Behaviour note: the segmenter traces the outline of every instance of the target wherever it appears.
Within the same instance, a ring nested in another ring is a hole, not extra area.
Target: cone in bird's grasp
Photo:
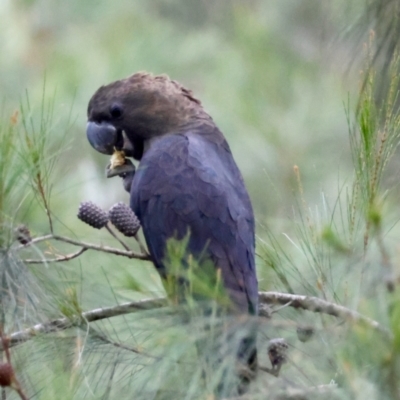
[[[77,213],[78,218],[92,227],[96,229],[100,229],[104,227],[108,222],[109,218],[107,212],[106,212],[92,202],[81,202],[79,207],[78,214]]]
[[[124,235],[128,237],[132,237],[136,235],[136,234],[140,228],[140,221],[130,207],[123,203],[119,202],[112,206],[109,211],[109,218],[113,225]]]
[[[283,364],[287,362],[288,343],[282,338],[277,338],[269,340],[268,349],[268,355],[273,368],[274,370],[279,370]]]

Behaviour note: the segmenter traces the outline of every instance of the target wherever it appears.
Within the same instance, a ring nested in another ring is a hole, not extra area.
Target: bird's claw
[[[115,150],[111,158],[110,162],[107,166],[106,171],[106,177],[111,178],[117,176],[121,176],[135,171],[135,167],[130,160],[125,158],[125,155],[123,151],[119,151]]]

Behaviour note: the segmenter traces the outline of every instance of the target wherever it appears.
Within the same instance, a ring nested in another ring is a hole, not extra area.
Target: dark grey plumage
[[[223,285],[231,301],[230,313],[258,315],[258,288],[255,265],[255,228],[252,206],[242,178],[225,139],[211,118],[191,92],[167,77],[139,73],[127,78],[101,87],[93,96],[89,103],[87,136],[92,146],[100,152],[112,154],[115,148],[140,161],[137,172],[122,175],[125,189],[130,189],[130,206],[140,220],[152,260],[162,277],[166,278],[168,273],[165,262],[167,240],[171,238],[182,239],[189,233],[187,252],[195,257],[202,257],[212,261],[216,269],[221,271]],[[255,325],[241,341],[238,352],[238,359],[252,370],[256,369],[257,362]]]

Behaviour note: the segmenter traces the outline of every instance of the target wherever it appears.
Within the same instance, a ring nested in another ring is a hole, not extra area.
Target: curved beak
[[[87,129],[86,131],[88,140],[92,147],[101,153],[110,155],[114,153],[114,148],[118,140],[119,131],[115,127],[109,123],[104,121],[100,123],[89,121],[87,124]]]
[[[87,130],[86,130],[88,141],[94,149],[103,154],[112,155],[110,162],[106,170],[106,176],[109,178],[116,176],[125,176],[129,173],[132,177],[134,176],[135,168],[131,161],[125,158],[127,154],[129,156],[133,148],[131,143],[124,132],[115,128],[112,124],[103,121],[99,123],[91,121],[87,122]],[[116,149],[122,145],[122,149]]]

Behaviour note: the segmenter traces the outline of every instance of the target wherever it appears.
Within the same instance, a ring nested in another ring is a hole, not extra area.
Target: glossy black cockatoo
[[[196,257],[207,257],[220,272],[222,283],[230,299],[232,314],[258,315],[258,288],[255,266],[255,226],[252,206],[240,172],[234,160],[228,144],[223,135],[214,122],[191,92],[166,76],[155,76],[145,73],[137,73],[129,77],[101,87],[95,92],[88,105],[87,137],[91,145],[99,152],[111,155],[115,150],[122,151],[124,155],[140,161],[138,168],[125,187],[130,190],[130,206],[140,221],[153,263],[163,278],[168,273],[165,266],[166,244],[169,238],[183,239],[189,232],[187,252]],[[254,332],[244,338],[238,352],[238,359],[254,371],[257,365],[256,338]],[[117,165],[110,175],[121,174]],[[121,175],[125,176],[130,164],[121,166],[126,169]]]

